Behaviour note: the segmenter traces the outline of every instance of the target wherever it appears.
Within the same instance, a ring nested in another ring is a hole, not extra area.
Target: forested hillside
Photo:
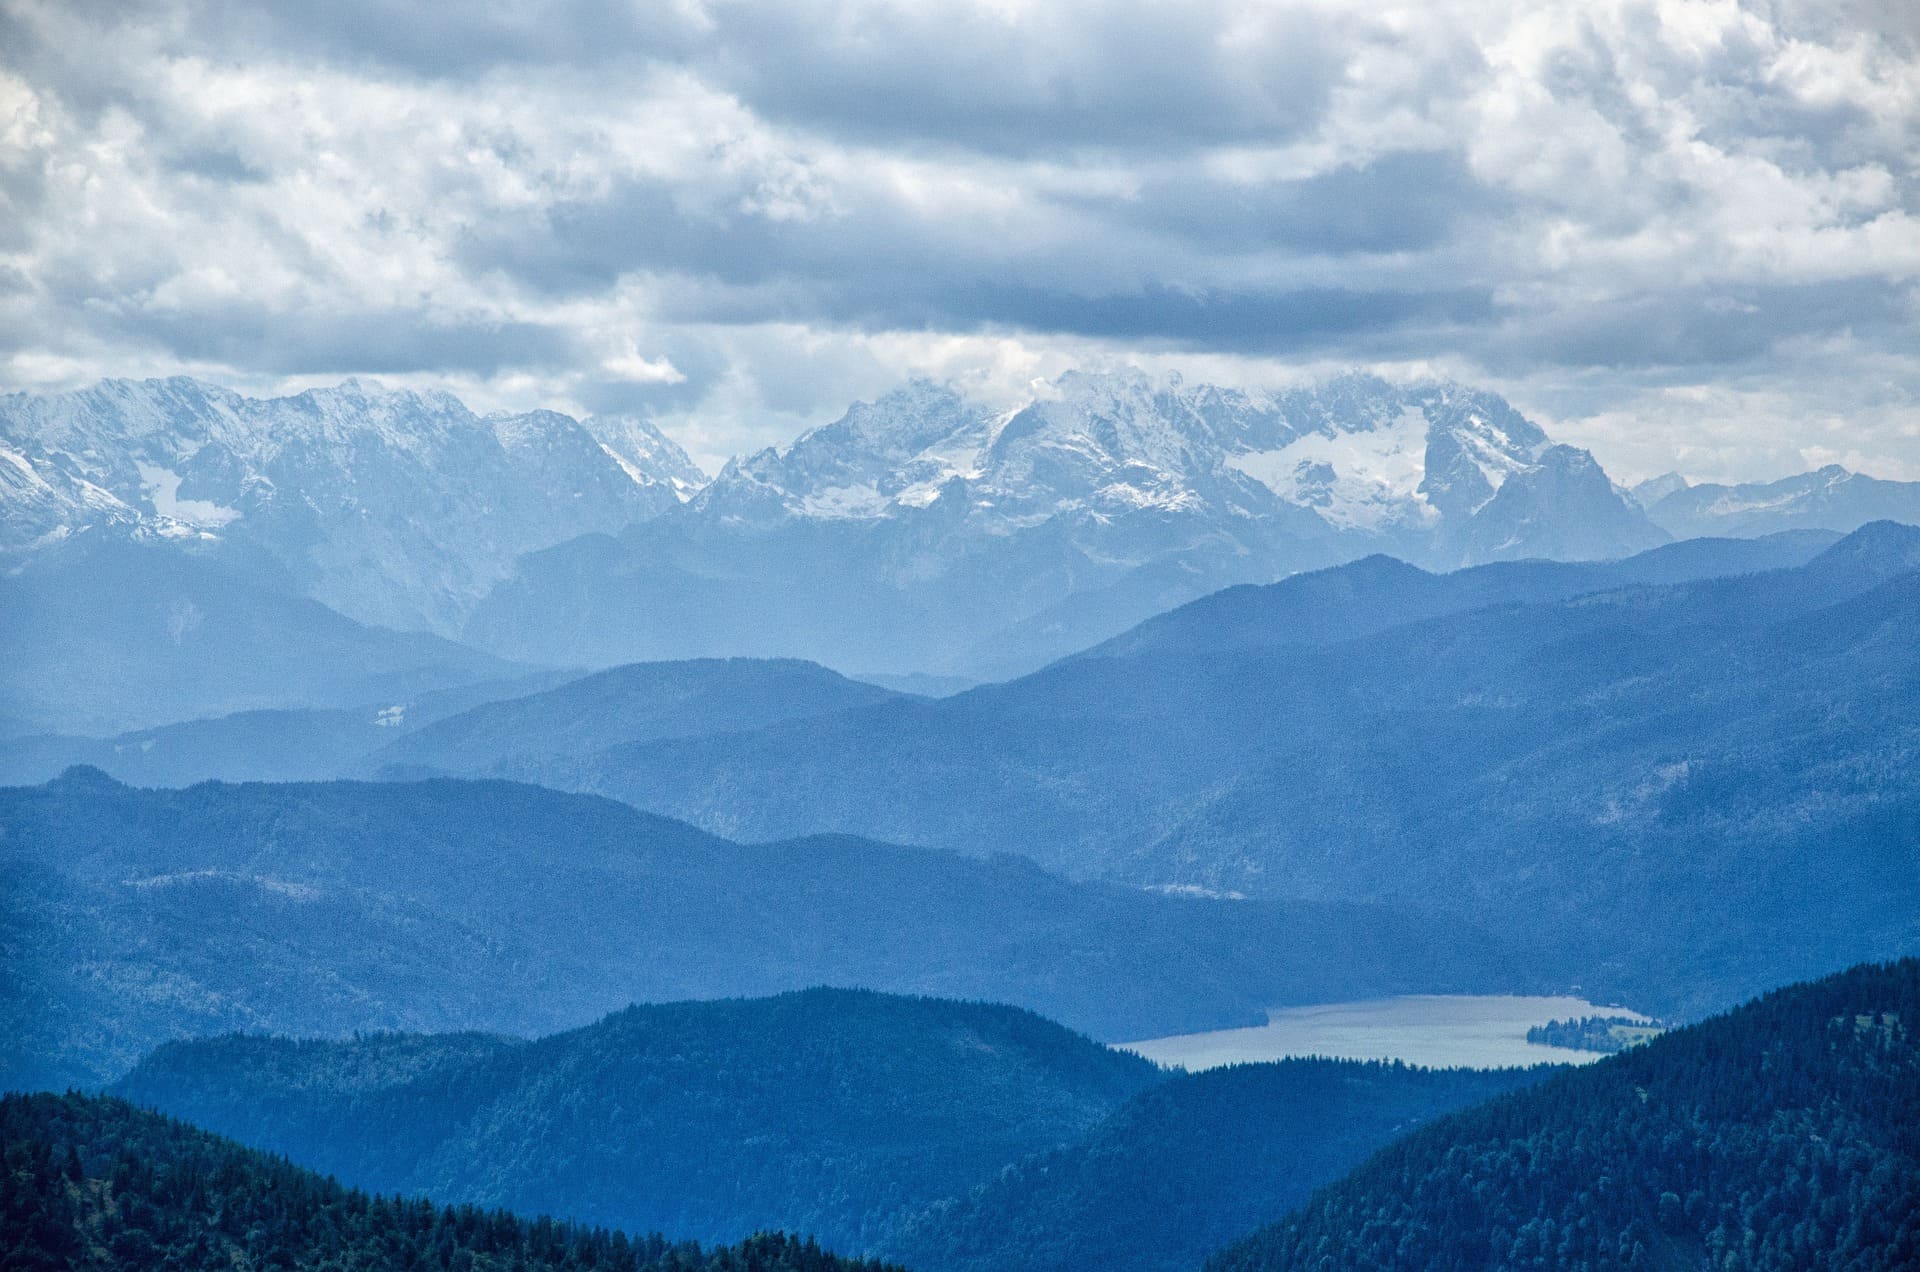
[[[1228,1067],[1170,1079],[1132,1098],[1078,1143],[1010,1165],[959,1197],[942,1201],[915,1216],[878,1246],[879,1253],[922,1272],[1182,1272],[1197,1267],[1211,1251],[1301,1204],[1312,1192],[1399,1135],[1440,1114],[1540,1080],[1551,1070],[1426,1070],[1391,1064],[1311,1059]]]
[[[112,1272],[163,1267],[188,1272],[226,1272],[254,1268],[457,1268],[473,1272],[558,1272],[590,1268],[613,1272],[877,1272],[880,1265],[837,1259],[812,1243],[780,1235],[758,1235],[732,1248],[705,1250],[690,1242],[673,1242],[465,1206],[444,1208],[429,1200],[371,1197],[304,1169],[115,1099],[71,1095],[0,1096],[0,1266],[12,1272]]]
[[[115,1089],[118,1094],[362,1185],[711,1240],[735,1240],[770,1227],[809,1233],[843,1252],[867,1248],[903,1213],[961,1192],[1013,1161],[1078,1140],[1124,1101],[1164,1077],[1154,1066],[1011,1007],[818,989],[766,999],[635,1007],[583,1029],[524,1044],[476,1037],[370,1038],[332,1044],[239,1036],[171,1045],[156,1052]]]
[[[1920,1262],[1920,960],[1860,967],[1815,983],[1782,989],[1738,1010],[1432,1124],[1395,1143],[1295,1215],[1214,1257],[1207,1272],[1259,1272],[1400,1269],[1436,1272],[1522,1268],[1911,1269]]]

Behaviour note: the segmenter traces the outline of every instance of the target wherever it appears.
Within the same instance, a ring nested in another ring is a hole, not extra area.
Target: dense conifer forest
[[[1359,1269],[1485,1270],[1529,1268],[1602,1268],[1892,1271],[1920,1266],[1920,960],[1860,967],[1818,982],[1784,989],[1730,1013],[1432,1124],[1394,1143],[1297,1214],[1214,1257],[1208,1272]]]
[[[1275,1063],[1238,1065],[1175,1077],[1134,1096],[1078,1143],[1009,1165],[964,1195],[931,1206],[870,1251],[923,1272],[1192,1272],[1213,1250],[1286,1213],[1393,1138],[1440,1115],[1541,1080],[1549,1070],[1433,1070],[1392,1063],[1292,1058]]]
[[[0,1267],[15,1272],[160,1268],[212,1272],[250,1272],[254,1269],[408,1269],[461,1272],[880,1272],[882,1265],[838,1259],[811,1242],[777,1234],[762,1234],[731,1247],[704,1250],[698,1246],[467,1206],[439,1206],[428,1200],[371,1196],[290,1164],[116,1099],[73,1094],[0,1097]]]
[[[727,1243],[770,1228],[813,1234],[836,1251],[865,1251],[898,1215],[960,1192],[1016,1160],[1077,1141],[1132,1096],[1166,1078],[1155,1066],[1017,1008],[842,990],[812,990],[768,998],[636,1006],[584,1028],[526,1043],[469,1035],[377,1035],[340,1043],[234,1036],[163,1046],[115,1088],[117,1094],[369,1188],[574,1217],[615,1227]]]
[[[1629,1016],[1609,1015],[1591,1015],[1565,1020],[1556,1019],[1528,1029],[1526,1036],[1528,1043],[1611,1054],[1642,1043],[1663,1031],[1661,1026],[1646,1023]]]

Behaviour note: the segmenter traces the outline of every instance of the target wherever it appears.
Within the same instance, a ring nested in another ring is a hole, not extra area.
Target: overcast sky
[[[1496,388],[1627,481],[1676,467],[1702,478],[1764,478],[1830,462],[1920,479],[1920,5],[1908,0],[1417,0],[1413,3],[982,3],[559,0],[442,7],[378,0],[0,3],[0,377],[12,388],[65,388],[106,375],[197,374],[250,390],[295,388],[357,374],[453,389],[476,405],[651,414],[706,462],[790,437],[915,374],[951,378],[1002,397],[1068,367],[1125,363],[1247,385],[1366,365],[1396,376],[1441,373]]]

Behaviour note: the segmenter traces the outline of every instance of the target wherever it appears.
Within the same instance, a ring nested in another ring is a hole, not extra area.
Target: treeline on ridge
[[[116,1099],[72,1093],[0,1096],[0,1266],[14,1272],[159,1268],[229,1272],[237,1268],[397,1268],[504,1272],[880,1272],[884,1265],[833,1257],[812,1241],[771,1233],[718,1249],[538,1218],[529,1221],[504,1211],[368,1195],[289,1163]]]

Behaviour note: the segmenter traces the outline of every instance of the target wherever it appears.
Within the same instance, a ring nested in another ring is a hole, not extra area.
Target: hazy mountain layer
[[[1498,939],[1412,911],[1346,905],[1239,903],[1066,882],[1014,857],[980,860],[836,837],[741,846],[606,800],[501,783],[204,785],[181,791],[141,791],[79,769],[44,787],[0,790],[0,967],[0,1085],[51,1086],[110,1079],[165,1039],[238,1029],[336,1036],[373,1028],[540,1033],[581,1024],[631,1002],[766,993],[825,983],[1013,1001],[1114,1040],[1261,1021],[1266,1006],[1397,993],[1553,988]]]
[[[1892,520],[1910,524],[1920,523],[1920,483],[1882,480],[1849,471],[1836,465],[1770,482],[1732,485],[1706,483],[1692,484],[1673,474],[1636,486],[1633,492],[1656,523],[1679,538],[1715,535],[1760,535],[1795,528],[1849,532],[1876,520]]]
[[[265,708],[144,729],[102,738],[42,733],[0,741],[0,785],[30,785],[49,781],[72,766],[94,766],[131,785],[183,786],[211,779],[234,781],[295,781],[323,779],[358,770],[369,756],[412,731],[486,702],[526,696],[577,679],[577,673],[541,672],[408,695],[350,708]]]
[[[111,735],[211,715],[266,708],[383,708],[407,703],[425,693],[524,673],[526,669],[438,637],[369,627],[200,549],[189,551],[145,538],[117,539],[95,529],[55,544],[0,582],[0,736],[43,733]]]
[[[363,758],[364,766],[402,771],[414,768],[452,774],[487,775],[504,768],[508,757],[572,757],[621,743],[732,732],[818,716],[895,699],[901,695],[845,677],[814,664],[791,660],[727,659],[626,666],[591,675],[533,695],[486,703],[403,735]]]
[[[1920,659],[1907,635],[1920,620],[1920,532],[1883,523],[1863,529],[1795,569],[1567,596],[1555,567],[1540,567],[1546,600],[1469,610],[1337,641],[1339,618],[1301,620],[1326,642],[1248,647],[1242,600],[1200,607],[1187,634],[1139,657],[1079,658],[1022,680],[931,703],[885,704],[752,733],[619,747],[538,775],[553,784],[593,789],[748,839],[830,830],[977,852],[1016,850],[1069,874],[1294,898],[1419,904],[1527,936],[1565,976],[1652,1007],[1691,1011],[1851,960],[1900,953],[1920,944],[1911,830],[1920,808],[1886,773],[1904,771],[1919,750]],[[1350,614],[1391,612],[1402,584],[1415,611],[1450,585],[1364,561],[1327,579],[1275,585],[1278,611],[1318,589]]]

